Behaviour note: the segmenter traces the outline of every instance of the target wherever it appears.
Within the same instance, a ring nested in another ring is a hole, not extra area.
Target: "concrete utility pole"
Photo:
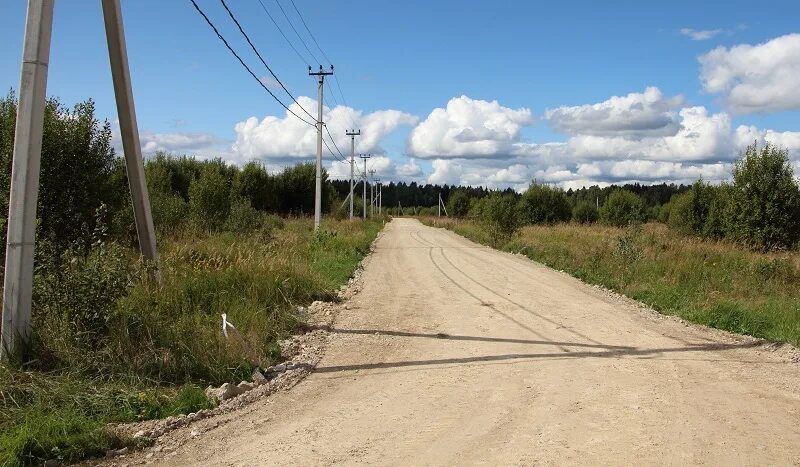
[[[349,216],[352,221],[353,217],[353,205],[354,183],[354,140],[355,136],[360,136],[362,131],[358,130],[350,130],[346,131],[346,135],[351,136],[351,148],[350,169],[351,167],[350,176],[350,203]]]
[[[373,178],[375,194],[374,193],[373,210],[373,218],[375,212],[379,212],[377,213],[380,214],[378,201],[379,197],[379,190],[381,182],[381,180],[376,178]]]
[[[318,72],[312,72],[311,66],[308,67],[310,76],[318,76],[318,109],[317,132],[317,146],[316,169],[315,198],[314,229],[316,232],[319,228],[321,216],[322,176],[322,138],[323,122],[322,118],[323,108],[323,99],[324,77],[333,74],[333,66],[331,65],[330,71],[324,71],[321,64]]]
[[[363,178],[364,182],[363,189],[362,201],[363,209],[363,219],[366,219],[366,209],[367,211],[366,202],[366,198],[367,176],[367,160],[372,156],[368,154],[361,154],[359,158],[362,158],[364,162],[364,167]]]
[[[382,182],[379,186],[378,206],[378,212],[380,216],[382,212]]]
[[[121,8],[119,0],[102,0],[102,5],[108,48],[111,69],[126,168],[131,194],[138,240],[143,257],[150,262],[157,263],[158,257],[154,227],[145,176],[131,82]],[[158,269],[153,269],[153,279],[159,280]]]
[[[441,217],[441,204],[442,202],[441,197],[441,193],[438,194],[437,213],[437,217]]]
[[[369,171],[370,178],[372,179],[372,183],[370,183],[370,216],[374,218],[374,175],[376,171],[374,169]]]
[[[53,0],[29,0],[28,5],[24,40],[13,154],[8,221],[2,317],[2,333],[0,339],[0,357],[4,362],[16,358],[21,362],[25,360],[31,332],[31,305],[36,217],[47,79],[53,16]]]

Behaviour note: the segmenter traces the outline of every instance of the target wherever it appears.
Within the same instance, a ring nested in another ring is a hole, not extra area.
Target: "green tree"
[[[253,208],[264,211],[274,211],[276,207],[275,204],[274,181],[267,171],[265,166],[257,162],[249,162],[239,171],[235,175],[232,188],[234,196],[243,198],[247,200]]]
[[[627,190],[617,189],[610,194],[600,210],[600,219],[607,224],[617,226],[625,226],[643,222],[645,218],[645,208],[643,200],[636,194]]]
[[[534,182],[522,196],[519,207],[520,211],[521,222],[529,224],[551,224],[569,221],[572,216],[572,208],[566,195],[562,189],[547,185],[539,184]]]
[[[470,198],[463,190],[457,190],[450,195],[447,204],[448,213],[452,216],[461,218],[466,216],[468,214],[470,207]]]
[[[77,241],[88,238],[96,228],[98,222],[107,223],[114,211],[123,207],[128,191],[123,179],[115,176],[115,156],[111,141],[111,130],[108,122],[101,122],[96,119],[94,102],[90,100],[78,104],[70,109],[61,104],[56,98],[47,99],[45,108],[37,215],[39,226],[37,232],[38,239],[48,241],[55,249],[55,253],[59,253]],[[7,217],[17,100],[12,92],[0,100],[0,184],[3,218]],[[98,211],[103,204],[108,208]],[[101,211],[104,216],[96,216]]]
[[[508,239],[519,228],[520,224],[517,201],[513,195],[496,193],[485,198],[481,201],[480,214],[482,223],[487,227],[492,242],[496,247],[503,241]]]
[[[792,169],[786,149],[767,144],[761,150],[755,143],[748,147],[740,160],[735,163],[733,170],[733,182],[728,210],[728,221],[727,230],[733,239],[759,249],[792,248],[800,239],[800,191]]]
[[[231,209],[230,182],[219,165],[207,165],[199,178],[192,180],[189,189],[189,212],[192,220],[199,228],[214,229],[221,229],[227,219]]]
[[[596,223],[599,217],[599,212],[595,204],[587,201],[580,201],[575,207],[573,211],[573,218],[576,222],[583,223]]]

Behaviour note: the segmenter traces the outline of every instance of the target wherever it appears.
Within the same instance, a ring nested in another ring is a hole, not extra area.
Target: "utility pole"
[[[374,196],[373,207],[373,218],[374,216],[375,211],[376,212],[380,213],[378,205],[379,191],[381,180],[379,179],[373,178],[375,194]]]
[[[318,76],[318,109],[317,132],[317,146],[316,169],[315,198],[314,228],[315,232],[319,229],[321,216],[322,178],[322,138],[323,122],[322,118],[323,108],[323,99],[324,77],[333,74],[333,66],[332,64],[329,71],[324,71],[321,64],[318,72],[313,72],[309,64],[309,76]]]
[[[346,131],[346,135],[351,137],[351,148],[350,169],[351,167],[350,176],[350,202],[349,217],[352,221],[353,217],[353,206],[354,184],[354,140],[355,136],[360,136],[362,131],[358,130],[350,130]]]
[[[369,184],[369,213],[370,217],[375,217],[375,169],[369,170],[369,175],[373,182]]]
[[[364,162],[364,167],[363,178],[364,182],[363,189],[362,203],[363,207],[363,219],[366,219],[366,209],[367,211],[366,202],[366,198],[367,176],[367,160],[372,156],[368,154],[361,154],[359,158],[362,158]]]
[[[154,227],[146,181],[133,96],[120,0],[102,0],[102,5],[111,70],[126,168],[129,183],[140,250],[145,259],[157,265],[158,257]],[[157,268],[152,271],[152,278],[158,282],[159,276]]]
[[[2,334],[0,338],[0,359],[24,356],[31,332],[30,322],[35,229],[47,78],[53,16],[53,0],[29,0],[25,34],[12,168],[3,298]],[[101,0],[112,76],[124,153],[140,250],[146,260],[156,263],[158,259],[154,229],[147,190],[134,105],[121,10],[119,0]],[[158,268],[151,270],[152,279],[159,280]]]
[[[442,201],[441,198],[441,194],[440,191],[438,195],[437,212],[437,217],[441,217],[441,205]]]
[[[379,186],[378,206],[378,212],[380,216],[382,213],[382,182]]]
[[[8,221],[0,349],[0,356],[5,362],[17,357],[23,362],[31,334],[31,307],[36,217],[47,79],[53,16],[53,0],[29,0],[27,12],[14,143]]]

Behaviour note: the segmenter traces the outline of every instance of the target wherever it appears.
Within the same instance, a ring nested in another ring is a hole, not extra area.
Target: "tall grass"
[[[157,286],[143,279],[147,269],[136,261],[134,252],[111,243],[97,242],[89,255],[80,255],[37,274],[33,322],[36,359],[22,368],[0,368],[0,465],[38,464],[50,459],[71,462],[129,443],[102,429],[106,423],[149,419],[198,410],[209,406],[201,387],[249,378],[255,364],[268,365],[279,359],[278,342],[305,321],[297,307],[318,299],[335,299],[335,291],[350,276],[382,226],[379,221],[351,222],[326,219],[316,236],[310,219],[273,219],[263,227],[249,233],[178,231],[160,243],[162,282]],[[221,312],[245,336],[246,345],[229,342],[221,332]]]
[[[706,240],[681,234],[660,224],[623,228],[593,225],[560,224],[555,226],[530,226],[522,228],[512,239],[500,246],[502,250],[521,253],[552,268],[563,270],[589,283],[603,286],[648,304],[660,312],[721,329],[800,346],[800,254],[796,252],[758,253],[727,242]],[[489,244],[489,237],[483,225],[470,221],[423,219],[428,224],[447,228],[480,243]]]

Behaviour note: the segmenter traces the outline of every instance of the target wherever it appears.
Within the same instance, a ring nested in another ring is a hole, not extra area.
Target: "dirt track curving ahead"
[[[313,374],[290,391],[276,394],[228,416],[227,423],[191,438],[171,456],[159,461],[174,465],[330,464],[341,463],[398,464],[713,464],[800,464],[800,367],[793,349],[773,349],[752,339],[730,335],[661,316],[526,259],[481,247],[445,230],[431,228],[409,219],[396,219],[388,224],[364,270],[364,288],[338,316],[326,354]]]

